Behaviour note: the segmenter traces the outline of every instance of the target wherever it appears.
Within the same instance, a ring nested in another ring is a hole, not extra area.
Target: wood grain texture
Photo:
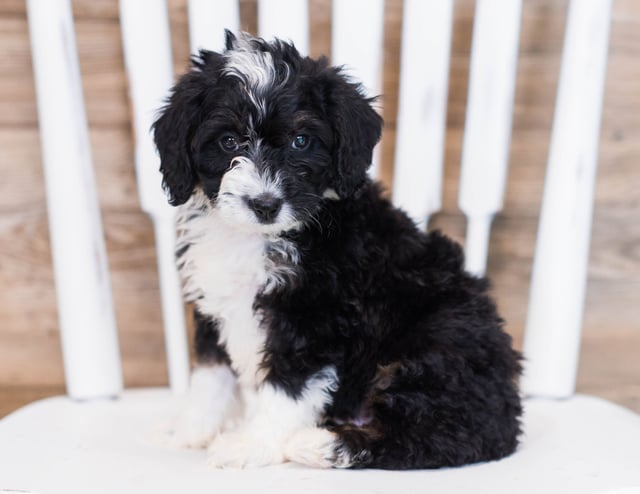
[[[0,258],[0,415],[31,399],[63,390],[63,378],[36,110],[24,0],[6,0],[0,3]],[[640,1],[615,0],[603,117],[582,354],[577,389],[606,397],[640,411],[640,311],[640,165],[640,63]],[[132,386],[164,384],[166,377],[153,232],[149,219],[139,209],[133,165],[133,149],[116,0],[73,0],[94,162],[111,272],[126,384]],[[508,183],[504,210],[494,221],[488,268],[498,305],[505,317],[507,328],[519,346],[526,313],[531,265],[546,164],[568,0],[524,0]],[[472,27],[474,0],[455,0],[442,212],[433,217],[431,225],[462,241],[466,224],[456,205]],[[391,185],[396,118],[402,0],[387,0],[385,7],[384,139],[382,149],[382,179],[387,186]],[[331,0],[310,0],[312,55],[330,54]],[[175,71],[183,72],[188,63],[186,0],[169,0]],[[241,0],[242,29],[256,32],[256,0]]]
[[[50,387],[42,386],[0,386],[0,419],[19,408],[34,401],[58,395],[64,393],[64,387],[59,385]]]

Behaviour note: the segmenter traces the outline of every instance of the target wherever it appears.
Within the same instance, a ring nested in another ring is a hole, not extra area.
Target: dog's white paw
[[[253,468],[282,463],[285,459],[282,444],[272,438],[253,434],[248,430],[242,430],[222,433],[216,437],[209,447],[208,452],[208,466],[215,468]]]
[[[175,421],[168,435],[167,443],[170,447],[183,448],[206,448],[220,431],[230,427],[234,417],[241,412],[241,405],[235,397],[235,378],[231,370],[227,366],[199,367],[192,373],[190,390],[184,408]]]
[[[213,417],[200,410],[188,406],[177,418],[168,436],[167,441],[168,446],[174,448],[206,448],[211,442],[220,429],[220,423],[217,417]]]
[[[352,465],[350,456],[343,448],[339,448],[337,435],[326,429],[315,427],[310,427],[297,430],[288,440],[285,447],[285,456],[287,460],[299,463],[316,468],[346,468]]]

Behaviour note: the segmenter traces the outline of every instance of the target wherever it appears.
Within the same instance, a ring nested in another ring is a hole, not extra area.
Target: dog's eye
[[[239,150],[239,145],[235,136],[228,134],[226,134],[219,140],[219,144],[223,151],[228,152],[233,152]]]
[[[296,150],[302,150],[307,149],[309,145],[311,140],[310,137],[304,134],[300,134],[295,136],[291,144],[291,147]]]

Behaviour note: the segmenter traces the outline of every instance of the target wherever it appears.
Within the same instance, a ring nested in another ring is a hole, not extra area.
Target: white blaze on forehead
[[[242,35],[234,41],[233,49],[225,53],[226,63],[222,73],[226,76],[234,77],[240,80],[249,99],[258,111],[258,118],[262,120],[267,111],[267,103],[265,99],[268,89],[283,85],[289,77],[289,66],[283,63],[280,68],[284,70],[284,76],[280,76],[282,80],[278,82],[278,70],[271,54],[260,50],[255,40],[248,35]]]
[[[247,48],[242,45],[234,50],[225,54],[226,60],[226,64],[223,70],[224,75],[236,77],[240,79],[248,89],[258,93],[263,92],[266,88],[271,87],[276,77],[276,71],[271,54],[267,52],[263,52],[252,49],[247,43]]]
[[[261,117],[266,113],[266,102],[264,97],[267,89],[277,86],[277,70],[271,53],[259,50],[249,37],[240,37],[235,41],[234,49],[225,52],[226,65],[223,71],[224,75],[238,78],[243,84],[248,97],[257,108]],[[285,77],[283,83],[287,78]]]

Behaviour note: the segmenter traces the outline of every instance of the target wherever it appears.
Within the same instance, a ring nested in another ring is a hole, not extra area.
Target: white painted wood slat
[[[125,62],[129,83],[129,89],[133,110],[133,123],[135,139],[135,162],[138,188],[142,209],[150,215],[153,221],[156,238],[165,338],[169,372],[169,379],[172,390],[178,393],[184,392],[188,387],[189,359],[183,301],[175,261],[174,249],[175,243],[175,210],[170,206],[162,190],[159,158],[156,152],[150,129],[158,111],[162,107],[174,80],[167,9],[165,0],[149,0],[144,2],[121,0],[119,4]]]
[[[309,52],[309,19],[308,0],[258,0],[258,26],[259,36],[269,40],[277,38],[293,42],[300,53],[307,56]]]
[[[491,219],[502,207],[508,165],[520,26],[521,0],[478,0],[476,5],[472,46],[468,100],[462,152],[461,176],[459,194],[459,206],[467,217],[468,223],[466,242],[466,268],[469,272],[480,275],[484,274],[486,266]]]
[[[189,34],[190,48],[191,54],[196,53],[200,49],[205,49],[220,52],[224,49],[224,30],[228,29],[234,32],[238,32],[240,25],[239,4],[238,0],[219,0],[215,1],[209,0],[189,0],[188,7]]]
[[[382,88],[383,40],[384,32],[384,0],[332,0],[332,64],[337,65],[344,65],[347,74],[363,84],[369,96],[381,96]],[[375,178],[379,177],[380,156],[379,147],[377,145],[373,158],[371,167],[369,171],[371,176]],[[376,105],[381,112],[382,99]]]
[[[574,393],[579,352],[588,263],[589,246],[603,94],[604,88],[612,0],[572,0],[569,7],[558,92],[533,270],[524,351],[526,362],[522,385],[523,391],[529,395],[563,398]]]
[[[27,7],[42,146],[48,212],[65,375],[68,395],[76,399],[116,396],[122,389],[122,375],[116,325],[113,307],[108,266],[94,175],[76,44],[71,5],[70,0],[28,0]]]
[[[442,197],[442,176],[445,136],[449,65],[453,11],[453,0],[441,0],[437,2],[427,2],[420,0],[405,0],[403,10],[403,22],[397,134],[393,186],[393,199],[395,204],[405,210],[422,229],[426,229],[430,215],[441,209]]]

